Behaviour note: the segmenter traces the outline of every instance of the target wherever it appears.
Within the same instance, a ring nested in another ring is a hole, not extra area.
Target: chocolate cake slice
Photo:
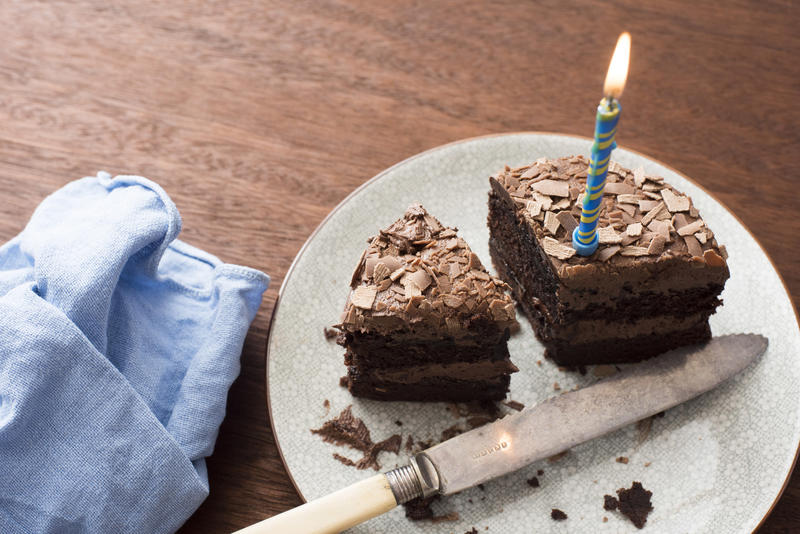
[[[507,285],[489,275],[478,258],[452,228],[446,228],[419,204],[408,207],[403,217],[371,239],[356,268],[351,281],[351,290],[342,315],[338,342],[346,348],[345,359],[348,375],[342,379],[353,395],[382,400],[437,401],[500,400],[506,396],[511,373],[518,371],[509,358],[507,343],[511,327],[516,325],[514,304],[505,292]]]
[[[579,220],[588,166],[588,160],[579,156],[553,160],[539,159],[532,165],[505,170],[490,179],[489,210],[490,252],[499,275],[511,286],[514,294],[546,349],[546,355],[560,365],[572,366],[639,361],[677,347],[701,342],[710,338],[708,318],[721,303],[719,296],[729,275],[726,251],[715,239],[691,201],[659,177],[646,175],[642,169],[631,171],[611,162],[598,224],[599,248],[592,256],[580,257],[571,246],[571,235]]]

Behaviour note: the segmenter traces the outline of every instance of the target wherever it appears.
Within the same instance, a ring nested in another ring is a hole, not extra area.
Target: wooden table
[[[295,254],[319,222],[348,193],[381,170],[420,151],[462,138],[500,132],[535,130],[591,135],[593,111],[617,33],[627,29],[633,33],[632,65],[618,143],[661,160],[694,178],[739,216],[770,253],[796,304],[800,295],[800,219],[795,216],[800,115],[799,9],[789,1],[705,3],[691,1],[527,2],[322,1],[266,2],[117,2],[82,0],[66,4],[50,2],[0,2],[0,206],[0,243],[20,232],[36,205],[59,185],[99,170],[146,175],[162,184],[178,205],[184,219],[183,239],[226,260],[268,271],[273,281],[245,344],[241,377],[234,384],[214,455],[208,460],[211,494],[182,532],[227,532],[300,504],[278,455],[267,418],[265,398],[265,346],[269,320],[281,282]],[[761,532],[774,533],[800,530],[800,475],[795,475]]]

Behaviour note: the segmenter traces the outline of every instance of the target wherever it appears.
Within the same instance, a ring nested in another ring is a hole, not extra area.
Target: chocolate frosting
[[[403,217],[371,239],[353,274],[350,292],[338,327],[347,332],[361,332],[370,331],[382,333],[408,331],[417,334],[446,334],[458,339],[470,335],[470,325],[476,322],[494,324],[501,331],[516,325],[514,304],[505,291],[509,289],[505,283],[489,274],[464,240],[457,235],[457,229],[445,227],[418,203],[408,208]]]
[[[399,368],[376,369],[370,372],[378,380],[398,383],[414,383],[424,379],[441,376],[453,379],[468,380],[481,380],[494,378],[517,372],[518,368],[509,360],[488,360],[476,362],[467,362],[441,363]]]
[[[648,175],[641,168],[629,170],[612,161],[609,167],[598,224],[599,248],[593,255],[586,257],[577,255],[571,245],[573,229],[579,224],[589,162],[582,156],[572,156],[552,160],[541,158],[532,164],[513,169],[507,167],[491,179],[493,189],[514,203],[518,215],[530,224],[556,270],[563,277],[580,278],[584,266],[608,265],[612,267],[623,267],[678,259],[697,263],[699,267],[706,267],[727,272],[725,248],[717,244],[714,234],[706,225],[689,197],[683,195],[660,177]]]

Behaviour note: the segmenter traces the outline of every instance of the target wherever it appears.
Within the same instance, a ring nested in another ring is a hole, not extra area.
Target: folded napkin
[[[69,184],[43,201],[22,233],[0,248],[0,533],[173,532],[194,512],[209,492],[204,458],[210,455],[224,414],[228,388],[238,374],[242,344],[270,279],[263,272],[222,263],[216,258],[176,240],[182,224],[175,205],[158,185],[142,177],[101,174]]]

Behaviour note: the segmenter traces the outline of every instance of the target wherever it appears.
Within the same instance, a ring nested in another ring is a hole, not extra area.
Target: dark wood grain
[[[233,263],[245,264],[269,272],[273,281],[245,344],[241,375],[233,386],[214,455],[208,461],[212,493],[182,532],[228,532],[300,504],[279,457],[268,422],[265,401],[265,341],[278,289],[295,254],[322,218],[353,189],[384,168],[425,149],[463,138],[507,131],[538,130],[591,135],[593,110],[617,33],[631,30],[635,47],[618,142],[663,161],[690,176],[728,206],[750,228],[774,260],[796,305],[800,291],[796,174],[800,130],[800,43],[798,6],[789,0],[711,3],[689,1],[537,2],[409,1],[181,2],[81,0],[70,2],[1,2],[0,12],[0,243],[20,232],[36,205],[49,193],[70,180],[101,170],[145,175],[161,183],[176,202],[184,218],[183,239]],[[761,533],[793,532],[800,528],[800,476],[795,475]]]

